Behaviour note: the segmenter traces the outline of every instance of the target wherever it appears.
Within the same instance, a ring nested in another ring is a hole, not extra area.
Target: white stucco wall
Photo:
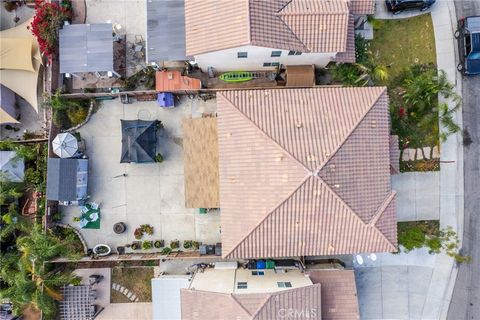
[[[303,53],[300,55],[288,55],[289,50],[283,50],[254,46],[245,46],[197,55],[195,57],[197,64],[203,71],[207,71],[208,67],[213,67],[215,71],[228,71],[243,70],[247,71],[274,70],[276,67],[263,67],[264,62],[277,62],[284,65],[309,65],[313,64],[319,67],[324,67],[335,57],[336,53]],[[237,52],[248,52],[248,58],[237,58]],[[282,51],[281,57],[271,57],[272,51]]]

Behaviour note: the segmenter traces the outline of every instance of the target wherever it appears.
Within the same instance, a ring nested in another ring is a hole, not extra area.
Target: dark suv
[[[465,75],[476,75],[480,74],[480,16],[472,16],[470,17],[463,18],[458,21],[458,28],[454,35],[458,42],[460,63],[458,64],[457,69]]]
[[[386,4],[387,10],[393,13],[393,14],[397,14],[403,11],[410,10],[418,10],[422,11],[426,10],[432,6],[435,2],[435,0],[386,0]]]

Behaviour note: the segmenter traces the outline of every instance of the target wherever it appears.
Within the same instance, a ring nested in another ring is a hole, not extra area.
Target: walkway
[[[440,211],[439,204],[439,190],[440,172],[411,172],[398,174],[392,176],[392,189],[397,192],[397,217],[398,221],[438,220]]]

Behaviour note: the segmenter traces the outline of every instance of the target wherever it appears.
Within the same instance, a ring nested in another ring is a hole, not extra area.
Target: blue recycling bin
[[[157,101],[160,107],[169,108],[173,108],[174,106],[174,98],[173,94],[168,92],[163,92],[165,93],[157,93]]]

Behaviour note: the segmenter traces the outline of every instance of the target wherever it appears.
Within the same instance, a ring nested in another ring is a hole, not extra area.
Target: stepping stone
[[[423,160],[424,158],[422,153],[422,149],[420,148],[419,148],[415,151],[417,151],[416,154],[416,159],[419,160]]]
[[[122,292],[126,289],[122,286],[120,286],[118,290],[118,291],[124,293]]]
[[[406,161],[410,160],[410,149],[404,149],[402,155],[402,161]]]
[[[132,296],[130,298],[131,302],[132,301],[138,300],[138,299],[135,294],[132,294]]]
[[[409,153],[409,160],[415,160],[416,151],[417,150],[413,149],[409,148],[411,149],[407,149]]]
[[[113,283],[112,286],[113,289],[117,291],[118,291],[118,290],[120,286],[119,284],[115,283]]]
[[[134,293],[130,291],[126,294],[127,298],[129,298],[130,300],[130,298],[133,294]]]
[[[125,289],[121,292],[125,295],[130,291],[126,288],[123,288]]]
[[[438,147],[439,146],[434,146],[432,152],[432,158],[435,159],[439,159],[440,157],[440,151]]]
[[[430,147],[424,147],[423,150],[425,157],[425,159],[430,159],[431,149]]]

